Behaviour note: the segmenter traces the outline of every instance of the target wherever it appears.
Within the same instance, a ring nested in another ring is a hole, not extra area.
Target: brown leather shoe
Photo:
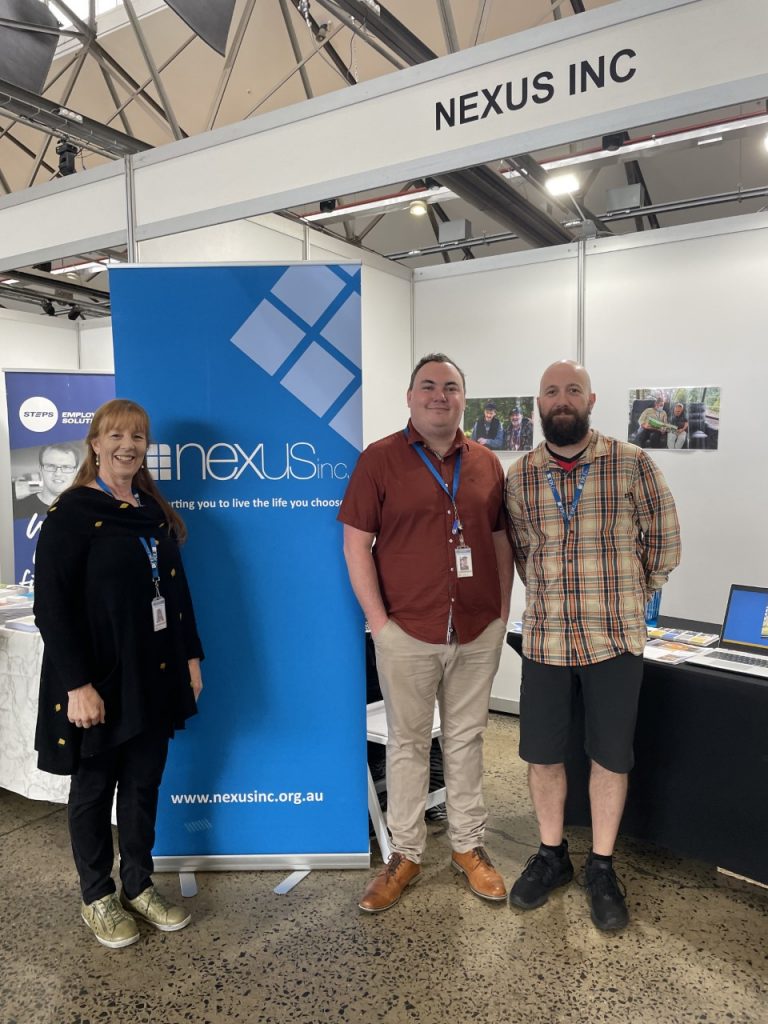
[[[368,884],[358,905],[361,910],[372,913],[383,911],[393,906],[400,898],[405,888],[417,879],[421,871],[420,865],[409,860],[399,853],[393,853],[384,867]]]
[[[495,901],[502,901],[506,899],[507,893],[505,884],[501,876],[495,869],[486,851],[481,845],[465,853],[454,852],[452,856],[452,866],[456,871],[464,874],[473,893],[484,899]]]

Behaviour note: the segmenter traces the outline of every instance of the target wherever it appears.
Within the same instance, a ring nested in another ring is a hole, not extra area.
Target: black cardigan
[[[72,774],[80,759],[107,750],[152,727],[171,734],[197,711],[186,661],[203,656],[180,552],[159,505],[145,493],[138,508],[93,488],[81,487],[63,493],[49,512],[41,530],[36,551],[34,613],[44,644],[35,745],[40,769],[56,774]],[[67,721],[68,691],[91,682],[105,702],[105,723],[85,730]],[[155,593],[150,563],[140,537],[157,539],[161,594],[166,602],[168,628],[154,632],[151,603]]]

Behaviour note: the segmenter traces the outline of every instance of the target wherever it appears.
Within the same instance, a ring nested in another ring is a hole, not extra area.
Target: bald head
[[[540,382],[540,396],[545,394],[545,387],[553,382],[557,384],[578,381],[587,395],[592,393],[591,381],[588,373],[582,365],[572,360],[560,360],[550,365],[545,371]]]
[[[586,442],[590,432],[589,418],[595,399],[589,375],[584,367],[572,360],[561,360],[548,367],[542,376],[538,401],[538,406],[545,438],[558,449],[566,449]]]

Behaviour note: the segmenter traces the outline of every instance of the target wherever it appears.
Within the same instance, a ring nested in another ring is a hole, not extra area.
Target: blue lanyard
[[[457,452],[451,489],[430,461],[426,454],[422,443],[417,442],[413,447],[451,502],[454,512],[454,519],[451,532],[455,535],[461,532],[462,527],[456,503],[456,495],[458,490],[460,478],[462,453],[460,448]],[[406,438],[408,437],[407,427],[403,432]]]
[[[149,544],[144,537],[138,537],[147,554],[150,563],[153,581],[159,583],[158,556],[157,542],[155,538],[149,538]]]
[[[100,476],[96,476],[95,480],[99,487],[106,493],[113,497],[115,496],[113,492]],[[136,500],[139,506],[141,505],[139,494],[136,490],[132,493],[135,500]]]
[[[143,537],[139,537],[140,542],[144,548],[150,563],[152,574],[152,578],[157,596],[160,597],[159,583],[158,552],[157,542],[155,538],[150,538],[149,542]]]
[[[557,489],[551,469],[547,468],[545,471],[554,499],[565,526],[565,532],[567,536],[571,521],[575,513],[581,497],[586,479],[590,469],[590,464],[586,463],[582,468],[581,475],[569,509],[566,511],[561,497]]]

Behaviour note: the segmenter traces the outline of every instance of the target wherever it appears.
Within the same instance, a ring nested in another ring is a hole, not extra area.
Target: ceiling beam
[[[338,72],[348,85],[357,85],[357,80],[333,46],[326,42],[325,47],[329,57]],[[303,16],[315,40],[322,39],[323,34],[320,25],[312,15],[307,7],[306,12]],[[302,14],[301,4],[301,0],[290,0],[294,7]],[[318,0],[325,8],[326,4],[321,0]]]
[[[256,0],[247,0],[245,7],[238,23],[232,43],[226,55],[224,64],[211,105],[205,129],[209,132],[214,126],[217,117],[238,56],[253,12]]]
[[[364,0],[316,0],[319,4],[331,13],[348,15],[366,32],[359,31],[363,39],[369,33],[386,46],[409,66],[434,59],[438,56],[381,4],[378,15]]]
[[[169,123],[167,115],[160,104],[147,94],[144,90],[122,66],[98,42],[95,29],[82,20],[63,0],[47,0],[51,5],[67,17],[72,23],[90,42],[90,51],[92,55],[99,63],[107,66],[130,88],[136,90],[136,96],[146,107],[152,115],[158,118],[165,128]],[[182,131],[182,137],[186,137],[186,133]]]
[[[437,180],[480,211],[485,212],[534,246],[542,246],[562,244],[572,241],[572,236],[567,230],[522,196],[500,175],[486,166],[480,166],[458,172],[438,175]]]
[[[111,128],[76,112],[71,116],[61,114],[63,105],[22,89],[0,79],[0,108],[19,121],[56,137],[65,137],[84,148],[111,157],[122,157],[152,148],[149,144]],[[29,155],[36,155],[28,150]]]
[[[472,41],[472,45],[476,46],[482,41],[486,30],[492,0],[478,0],[478,8],[476,17],[471,36]]]
[[[314,94],[305,65],[301,64],[303,56],[296,32],[292,20],[288,4],[288,0],[279,0],[281,11],[295,60],[299,66],[299,71],[306,98],[310,99],[314,97]]]
[[[60,106],[67,108],[70,97],[78,78],[87,54],[87,46],[80,51],[71,76],[65,87],[60,99]],[[27,184],[27,188],[33,185],[51,141],[51,137],[45,137],[35,158],[31,172]]]
[[[179,141],[184,137],[173,109],[168,92],[159,73],[148,43],[133,5],[132,0],[123,0],[123,6],[127,14],[143,57],[149,71],[162,104],[166,118],[170,126],[175,141]]]
[[[450,0],[437,0],[439,14],[447,51],[451,53],[457,52],[460,48],[456,31]]]

